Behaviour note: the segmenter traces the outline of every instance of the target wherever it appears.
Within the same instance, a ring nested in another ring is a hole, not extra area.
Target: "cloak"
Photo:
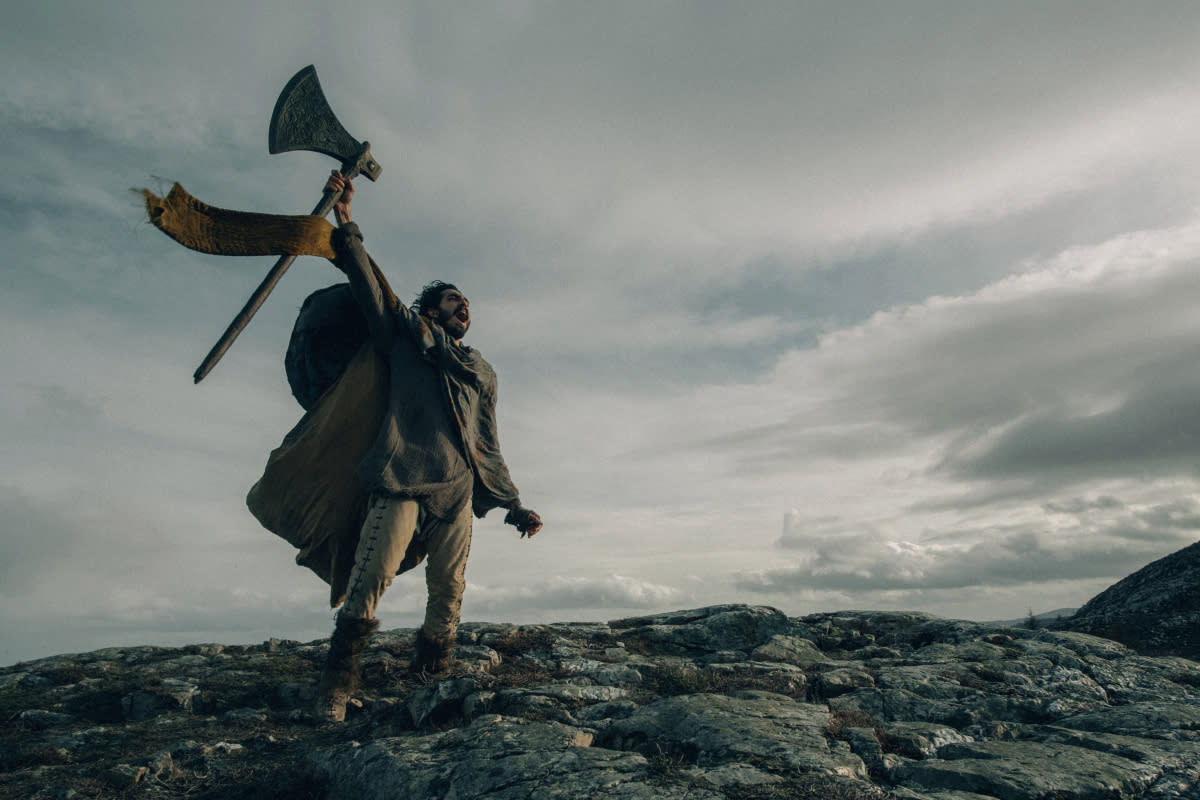
[[[357,474],[357,466],[375,440],[387,405],[388,368],[370,342],[364,343],[339,380],[313,406],[270,455],[261,478],[251,487],[246,500],[249,510],[264,527],[299,549],[295,562],[312,570],[330,586],[330,607],[336,607],[343,601],[367,503],[367,494]],[[404,572],[418,565],[425,555],[420,537],[414,537],[399,570]]]
[[[376,438],[388,404],[389,366],[368,341],[361,347],[339,379],[311,407],[268,458],[263,474],[247,494],[247,507],[264,528],[298,548],[297,563],[308,568],[330,585],[330,606],[335,607],[343,602],[368,497],[356,470]],[[233,211],[207,206],[176,183],[166,199],[142,190],[151,223],[189,249],[220,255],[315,255],[332,259],[335,252],[329,240],[335,228],[323,218],[306,215],[292,217]],[[415,536],[398,571],[404,572],[418,565],[425,555],[423,543]],[[373,261],[371,268],[393,309],[400,303]]]

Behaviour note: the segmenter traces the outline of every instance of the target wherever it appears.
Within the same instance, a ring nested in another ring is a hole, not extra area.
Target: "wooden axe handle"
[[[280,257],[206,356],[194,373],[193,378],[197,384],[210,372],[245,328],[295,259],[295,255],[285,255]],[[321,200],[310,213],[317,216],[325,217],[341,196],[341,192],[325,190]],[[342,175],[351,180],[361,172],[360,166],[364,158],[370,158],[368,143],[363,142],[363,152],[353,161],[348,161],[342,165]],[[397,300],[382,277],[382,273],[376,267],[376,274],[392,300]]]

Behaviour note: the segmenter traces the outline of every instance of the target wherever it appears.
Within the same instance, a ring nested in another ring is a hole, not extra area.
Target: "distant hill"
[[[1200,541],[1150,564],[1115,584],[1089,601],[1075,614],[1053,627],[1100,636],[1120,642],[1145,655],[1175,655],[1200,660]]]
[[[1038,626],[1048,626],[1068,618],[1077,612],[1078,608],[1061,608],[1050,611],[1034,614],[1033,618]],[[992,621],[992,624],[1016,627],[1028,627],[1029,615],[1018,619],[1000,620]]]

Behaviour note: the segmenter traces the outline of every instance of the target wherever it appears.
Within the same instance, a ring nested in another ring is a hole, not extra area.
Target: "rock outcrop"
[[[1200,659],[1200,541],[1150,564],[1120,581],[1091,600],[1071,617],[1054,626],[1100,636],[1118,641],[1141,653],[1151,655],[1168,654]]]
[[[1122,800],[1200,800],[1200,663],[1177,656],[1142,656],[1116,642],[1077,632],[1003,627],[910,613],[847,612],[791,618],[773,608],[729,605],[597,623],[539,625],[465,624],[460,632],[459,665],[448,675],[421,683],[404,672],[415,632],[397,629],[377,634],[364,658],[364,692],[343,726],[316,726],[307,713],[327,642],[270,642],[263,645],[121,648],[44,659],[0,669],[0,711],[7,722],[0,740],[0,796],[17,798],[439,798],[586,798],[736,800],[895,798],[899,800]]]

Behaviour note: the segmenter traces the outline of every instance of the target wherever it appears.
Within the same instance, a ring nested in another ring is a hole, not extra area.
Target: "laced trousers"
[[[351,572],[343,612],[353,617],[372,618],[384,592],[392,582],[415,534],[424,542],[427,555],[426,580],[428,595],[424,625],[425,633],[430,636],[451,638],[455,635],[460,618],[462,597],[465,587],[465,573],[472,533],[471,505],[467,503],[455,519],[448,521],[426,514],[417,500],[373,494],[360,535],[354,566]]]

